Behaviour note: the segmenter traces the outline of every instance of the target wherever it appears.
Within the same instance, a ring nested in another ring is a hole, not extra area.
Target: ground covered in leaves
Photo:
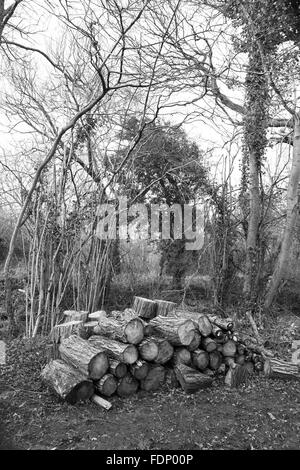
[[[210,389],[189,396],[179,389],[171,390],[166,388],[156,393],[139,392],[136,396],[128,399],[112,398],[113,409],[107,412],[89,402],[71,406],[61,401],[40,382],[40,372],[46,361],[45,348],[45,340],[38,339],[33,342],[26,340],[14,340],[8,345],[7,364],[0,367],[0,448],[45,449],[119,449],[161,450],[234,449],[300,449],[300,384],[296,382],[287,382],[267,380],[259,376],[237,390],[227,390],[221,380]]]

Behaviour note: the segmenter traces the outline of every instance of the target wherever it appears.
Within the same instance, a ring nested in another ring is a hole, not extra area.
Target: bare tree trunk
[[[287,193],[287,210],[286,223],[280,250],[277,261],[266,296],[264,305],[265,309],[269,309],[275,298],[279,285],[285,274],[288,264],[290,248],[292,243],[292,234],[298,214],[298,201],[299,193],[300,171],[300,117],[299,115],[295,117],[293,144],[293,157],[292,166]]]
[[[250,207],[249,221],[248,225],[247,240],[246,265],[246,272],[244,286],[243,290],[246,297],[250,297],[253,284],[253,279],[256,273],[257,249],[258,230],[260,218],[260,199],[259,176],[259,171],[257,163],[257,156],[255,152],[249,152],[249,179]]]

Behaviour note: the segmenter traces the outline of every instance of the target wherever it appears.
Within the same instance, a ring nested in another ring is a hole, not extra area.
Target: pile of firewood
[[[236,386],[245,381],[249,375],[265,370],[271,375],[282,369],[282,364],[268,358],[269,352],[264,349],[254,337],[235,330],[233,320],[204,312],[199,313],[180,309],[172,302],[135,297],[133,307],[124,311],[112,311],[109,316],[103,311],[93,313],[72,311],[65,311],[65,322],[55,326],[51,333],[52,342],[58,349],[58,359],[51,359],[42,372],[42,378],[62,397],[71,403],[90,398],[108,410],[112,405],[104,398],[116,394],[121,397],[129,396],[141,389],[147,391],[157,390],[165,383],[174,387],[180,385],[186,393],[190,393],[211,386],[215,378],[224,375],[226,385]],[[283,367],[284,373],[294,375],[300,373],[289,364],[288,368]]]

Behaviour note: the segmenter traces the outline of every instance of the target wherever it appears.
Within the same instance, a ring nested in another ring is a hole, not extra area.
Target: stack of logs
[[[93,313],[72,311],[65,311],[65,322],[54,327],[51,333],[51,339],[58,348],[59,358],[50,361],[42,372],[43,379],[63,398],[72,404],[90,398],[108,410],[112,405],[104,398],[116,394],[121,397],[129,396],[137,392],[139,388],[146,391],[158,390],[165,382],[170,386],[181,386],[186,393],[192,393],[212,385],[214,379],[223,374],[225,378],[225,383],[234,387],[245,381],[249,375],[263,370],[272,372],[271,360],[266,358],[267,351],[252,336],[235,330],[233,322],[213,314],[192,312],[180,309],[172,302],[134,297],[133,308],[122,311],[112,311],[109,316],[103,311]],[[298,370],[286,371],[284,366],[285,372],[298,375]]]

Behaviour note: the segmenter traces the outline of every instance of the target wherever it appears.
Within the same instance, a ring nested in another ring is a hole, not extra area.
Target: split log
[[[88,311],[81,311],[71,310],[67,310],[63,312],[65,322],[74,321],[81,321],[86,322],[88,317]]]
[[[53,343],[57,344],[61,342],[64,338],[67,338],[73,334],[77,334],[81,337],[83,326],[83,321],[79,320],[73,320],[75,321],[71,321],[56,325],[53,327],[50,333],[50,338]]]
[[[238,364],[234,364],[234,366],[230,366],[228,371],[225,377],[225,384],[233,388],[238,387],[240,384],[245,383],[249,375],[248,369],[245,367]]]
[[[136,297],[135,295],[133,302],[133,309],[136,311],[137,315],[143,318],[147,319],[151,319],[155,317],[157,313],[157,306],[156,302],[152,301],[152,300],[141,297]]]
[[[138,318],[133,318],[129,320],[120,320],[113,318],[104,318],[104,316],[98,324],[94,329],[94,334],[99,335],[103,335],[108,337],[114,340],[120,341],[125,343],[136,344],[140,343],[144,336],[144,327],[142,321]]]
[[[124,377],[127,373],[128,372],[126,364],[117,360],[110,358],[109,363],[109,372],[114,375],[117,379]]]
[[[106,352],[108,356],[121,362],[128,364],[132,364],[136,362],[138,358],[138,352],[136,347],[132,344],[127,344],[110,339],[102,336],[95,335],[90,337],[88,341],[96,348],[102,350]]]
[[[80,337],[74,335],[63,340],[59,347],[60,356],[65,362],[69,363],[74,367],[94,380],[100,379],[107,371],[109,367],[108,357],[104,351],[100,351],[87,341],[80,338]]]
[[[176,349],[173,356],[172,361],[174,365],[179,364],[181,364],[190,365],[192,360],[192,356],[190,351],[188,349],[184,348],[179,348],[177,349]]]
[[[194,339],[194,334],[196,329],[195,325],[193,321],[174,317],[166,317],[158,316],[150,321],[150,324],[153,328],[154,332],[160,336],[162,336],[170,342],[174,346],[189,346]]]
[[[149,365],[146,361],[138,360],[136,363],[131,365],[130,367],[130,371],[133,377],[134,377],[138,380],[140,380],[144,379],[147,375],[149,371]]]
[[[234,357],[236,353],[237,348],[236,343],[232,340],[228,340],[227,342],[223,344],[223,350],[222,352],[225,357],[227,356],[230,357]]]
[[[180,386],[180,385],[177,379],[174,369],[170,368],[167,368],[165,371],[165,382],[168,387],[172,389],[177,388]]]
[[[141,380],[140,385],[142,390],[149,391],[154,391],[160,388],[164,382],[165,380],[165,373],[166,375],[165,368],[161,365],[156,364],[154,365],[149,365],[149,371],[145,379]]]
[[[213,370],[218,370],[222,362],[222,355],[218,351],[214,351],[210,353],[209,354],[209,367]]]
[[[179,364],[175,366],[175,370],[176,376],[181,386],[186,393],[193,393],[199,390],[199,389],[203,389],[211,386],[213,379],[205,374],[199,372],[194,369],[183,364]]]
[[[271,378],[286,379],[292,379],[299,380],[300,378],[299,366],[291,362],[287,362],[282,360],[276,359],[267,359],[264,364],[264,372],[266,376]]]
[[[193,340],[192,341],[187,347],[188,350],[192,352],[193,351],[197,350],[199,348],[201,341],[201,334],[197,331],[195,331]]]
[[[87,379],[87,375],[73,368],[73,367],[61,360],[53,360],[45,366],[41,374],[42,378],[50,387],[54,389],[57,394],[71,404],[74,404],[80,401],[89,399],[94,394],[94,387],[92,381]]]
[[[110,396],[114,394],[116,390],[118,385],[118,381],[117,380],[112,374],[108,373],[109,374],[106,374],[99,380],[94,383],[96,391],[100,393],[105,396]]]
[[[156,315],[159,316],[166,316],[170,313],[176,308],[177,304],[173,302],[163,300],[159,300],[155,299],[154,302],[156,302],[157,306],[157,310]]]
[[[217,345],[216,341],[211,338],[207,337],[203,338],[202,337],[202,342],[201,344],[203,349],[207,351],[209,353],[217,349]]]
[[[203,371],[208,367],[209,363],[209,356],[207,352],[202,350],[197,350],[192,353],[192,360],[193,364],[198,370]]]
[[[95,394],[91,397],[91,401],[101,407],[107,410],[110,410],[112,408],[112,404],[106,400],[99,396]]]
[[[103,318],[107,318],[107,316],[106,311],[102,310],[100,310],[89,314],[88,316],[89,320],[93,321],[93,320],[98,322],[99,323]]]
[[[118,384],[117,390],[117,394],[121,397],[127,397],[136,393],[139,385],[139,382],[129,373],[128,373],[122,378],[121,378]]]

